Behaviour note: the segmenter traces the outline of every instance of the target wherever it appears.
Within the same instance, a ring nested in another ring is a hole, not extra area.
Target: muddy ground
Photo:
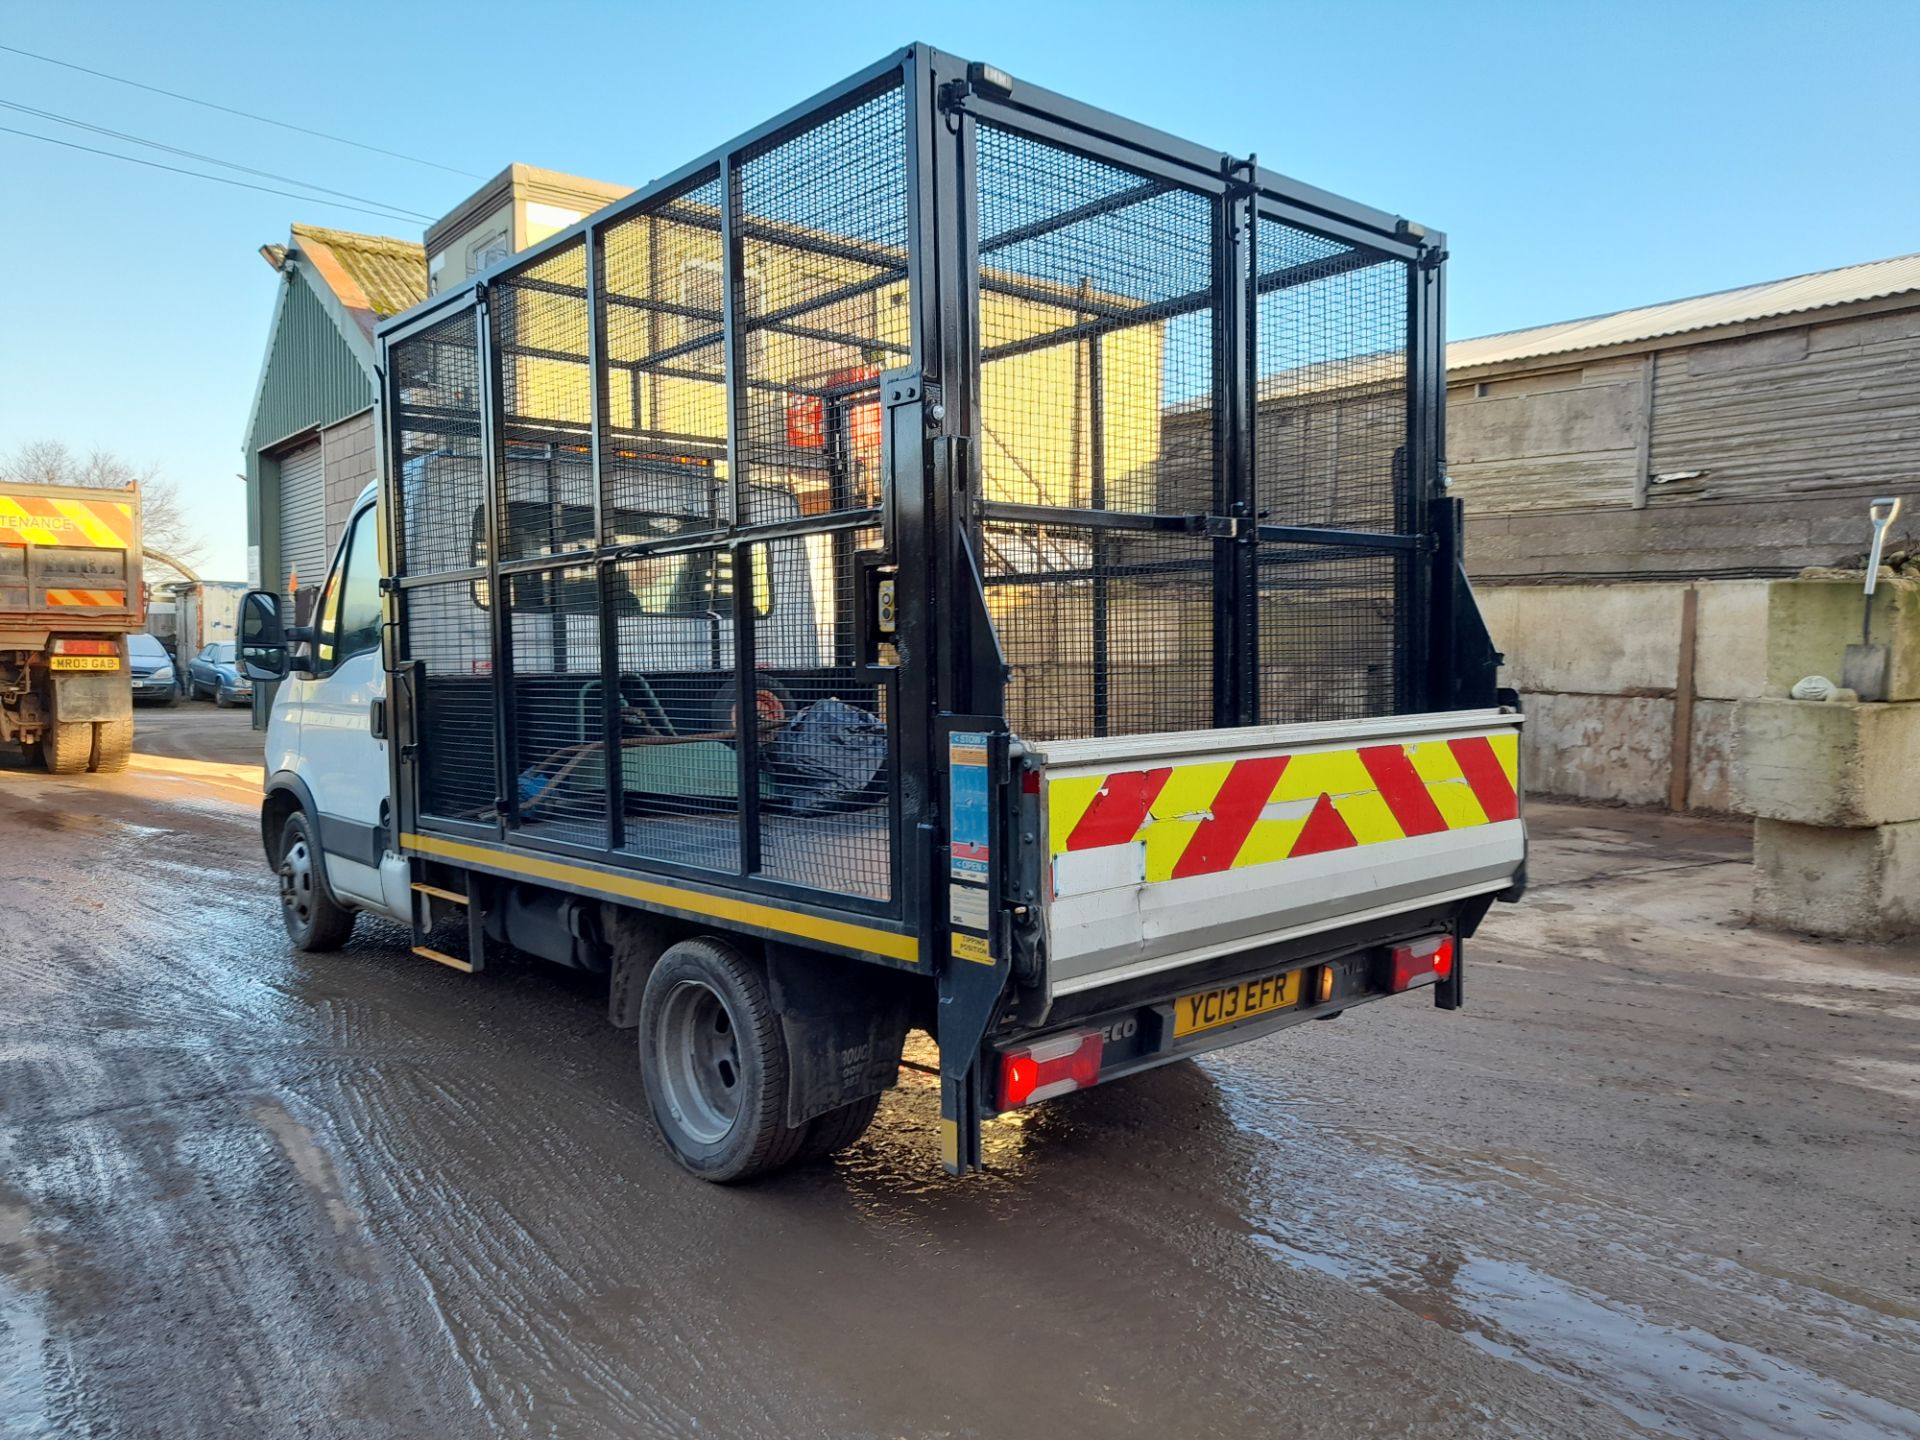
[[[736,1191],[703,1186],[678,1172],[649,1131],[629,1036],[607,1028],[592,986],[540,966],[466,977],[411,957],[399,932],[365,926],[349,952],[318,958],[289,952],[256,836],[244,714],[143,711],[141,767],[123,777],[55,780],[0,762],[0,1437],[667,1436],[779,1437],[1920,1436],[1920,952],[1823,945],[1742,927],[1748,843],[1740,826],[1536,805],[1531,899],[1496,911],[1470,951],[1469,1009],[1452,1017],[1419,1002],[1382,1004],[993,1123],[990,1175],[952,1182],[937,1170],[934,1092],[911,1076],[865,1141],[833,1164]]]

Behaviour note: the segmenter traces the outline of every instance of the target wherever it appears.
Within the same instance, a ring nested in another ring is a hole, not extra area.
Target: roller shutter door
[[[319,586],[324,577],[328,558],[326,539],[326,502],[321,444],[317,441],[280,456],[280,588],[284,593],[294,576],[303,590]]]

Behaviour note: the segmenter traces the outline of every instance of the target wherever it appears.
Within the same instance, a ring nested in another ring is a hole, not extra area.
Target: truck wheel
[[[782,1028],[761,968],[718,939],[702,937],[678,942],[665,952],[650,973],[642,997],[638,1031],[641,1066],[654,1119],[675,1159],[696,1177],[719,1183],[737,1182],[770,1172],[793,1161],[810,1128],[784,1124],[788,1065]]]
[[[356,912],[336,903],[325,888],[320,851],[305,812],[297,810],[286,819],[282,832],[278,870],[284,926],[296,949],[312,953],[335,951],[345,944],[353,929]]]
[[[882,1097],[879,1092],[815,1117],[810,1123],[798,1157],[799,1163],[807,1163],[823,1159],[853,1145],[870,1127],[876,1115]]]
[[[93,748],[93,725],[89,722],[54,722],[44,731],[40,744],[43,763],[50,772],[61,775],[82,773],[89,767]]]
[[[89,768],[98,773],[116,773],[124,771],[128,767],[134,739],[134,722],[131,716],[119,719],[97,722],[93,726],[92,750]]]

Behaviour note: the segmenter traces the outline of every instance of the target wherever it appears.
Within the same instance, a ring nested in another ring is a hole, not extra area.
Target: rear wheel
[[[719,940],[699,937],[670,946],[650,972],[642,998],[638,1031],[641,1066],[654,1119],[675,1159],[695,1176],[721,1184],[743,1181],[785,1166],[797,1156],[810,1128],[785,1125],[788,1060],[781,1025],[760,966]]]
[[[811,1122],[797,1158],[802,1163],[823,1159],[849,1147],[863,1136],[876,1116],[882,1095],[877,1093],[815,1117]]]
[[[334,901],[325,888],[319,848],[305,812],[297,810],[288,817],[283,828],[278,869],[284,926],[295,947],[306,952],[325,952],[339,949],[351,935],[356,913]]]
[[[91,762],[93,749],[93,726],[89,721],[53,723],[43,733],[40,745],[43,764],[52,773],[65,775],[85,772]]]
[[[129,764],[134,738],[134,722],[131,716],[119,719],[97,722],[93,726],[92,749],[89,768],[98,773],[117,773],[125,770]]]

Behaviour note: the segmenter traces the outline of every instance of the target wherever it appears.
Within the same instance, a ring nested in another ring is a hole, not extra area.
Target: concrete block
[[[1886,941],[1920,934],[1920,821],[1860,829],[1835,829],[1762,819],[1755,822],[1754,918],[1757,923],[1839,938]]]
[[[1769,584],[1765,581],[1702,582],[1698,587],[1694,692],[1697,696],[1731,701],[1768,694],[1766,650]]]
[[[1527,721],[1522,731],[1522,777],[1527,794],[1644,805],[1664,805],[1667,799],[1672,737],[1673,702],[1670,698],[1540,693],[1522,695]]]
[[[1735,710],[1732,753],[1735,778],[1735,809],[1741,813],[1803,825],[1862,827],[1920,820],[1920,704],[1851,704],[1762,698],[1738,702]]]
[[[1681,587],[1665,584],[1607,584],[1584,586],[1539,586],[1501,590],[1490,585],[1479,591],[1496,644],[1507,656],[1507,682],[1522,690],[1608,696],[1670,692],[1676,684]]]
[[[1809,674],[1822,674],[1838,682],[1846,647],[1861,640],[1862,577],[1777,581],[1769,586],[1767,618],[1767,677],[1769,694],[1784,696],[1795,682]],[[1920,700],[1920,578],[1882,575],[1874,599],[1872,641],[1891,645],[1888,701]]]
[[[1694,702],[1686,809],[1693,811],[1725,814],[1733,811],[1732,725],[1736,702],[1702,699]]]

